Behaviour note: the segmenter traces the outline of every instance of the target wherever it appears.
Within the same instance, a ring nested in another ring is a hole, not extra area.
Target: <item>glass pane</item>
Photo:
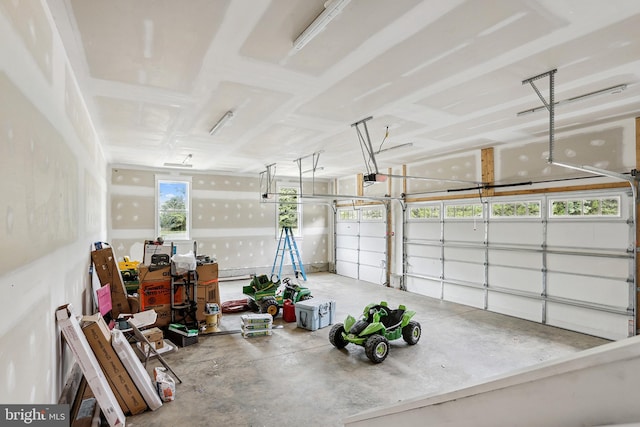
[[[160,234],[165,240],[188,239],[188,182],[183,182],[158,181],[158,186],[159,215],[158,222],[160,226]]]
[[[583,209],[583,214],[586,215],[600,215],[600,200],[596,199],[592,199],[588,200],[584,200]]]
[[[615,199],[603,199],[602,202],[602,215],[610,215],[617,216],[620,214],[619,209],[619,200],[614,198]]]
[[[555,216],[566,216],[567,214],[567,202],[565,201],[553,201],[552,204],[552,215]]]
[[[298,229],[298,221],[297,188],[281,188],[279,196],[278,215],[278,222],[280,227],[288,227],[294,229]]]
[[[539,217],[540,215],[540,203],[538,202],[529,202],[528,205],[529,216],[534,216]]]
[[[568,211],[568,215],[573,216],[581,216],[582,214],[582,201],[580,200],[573,200],[568,202],[568,206],[567,211]]]

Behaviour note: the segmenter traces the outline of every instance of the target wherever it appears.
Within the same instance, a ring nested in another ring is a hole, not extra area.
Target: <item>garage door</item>
[[[450,201],[436,204],[410,204],[406,210],[405,239],[406,264],[405,269],[405,283],[409,291],[607,338],[620,339],[634,334],[634,290],[633,285],[634,263],[633,255],[634,235],[630,192],[621,191],[617,193],[575,193],[532,198],[495,198],[474,203]]]
[[[386,212],[384,206],[375,206],[373,207],[363,207],[358,209],[348,208],[339,208],[336,212],[336,273],[345,276],[374,283],[383,284],[386,280]]]

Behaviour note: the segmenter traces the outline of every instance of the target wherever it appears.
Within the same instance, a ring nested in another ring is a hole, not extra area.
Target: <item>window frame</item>
[[[155,208],[155,231],[156,237],[162,236],[165,241],[187,241],[191,240],[192,232],[191,208],[192,206],[192,181],[191,177],[182,176],[160,175],[155,175],[155,198],[154,202]],[[169,183],[182,184],[186,185],[185,204],[185,212],[186,228],[184,233],[176,237],[169,235],[163,235],[161,228],[160,213],[161,215],[161,194],[160,185]]]
[[[622,218],[622,200],[620,195],[602,195],[604,196],[582,197],[566,197],[568,198],[556,197],[550,198],[548,204],[548,215],[550,219],[574,219],[579,218],[583,219],[604,218]],[[569,209],[569,204],[580,204],[580,215],[567,213],[563,214],[554,214],[554,208],[557,203],[566,203],[565,209]],[[617,214],[602,214],[602,205],[605,200],[616,200],[617,204]],[[599,214],[585,214],[585,202],[593,202],[598,200],[599,204]]]
[[[288,182],[277,182],[277,193],[275,207],[275,220],[276,238],[279,238],[282,228],[280,221],[281,208],[281,204],[280,200],[282,191],[284,189],[293,189],[296,193],[296,227],[291,227],[295,238],[302,237],[302,204],[300,201],[300,190],[299,185]]]

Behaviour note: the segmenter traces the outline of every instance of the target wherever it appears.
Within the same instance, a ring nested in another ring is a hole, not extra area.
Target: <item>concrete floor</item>
[[[606,340],[452,303],[441,301],[327,273],[316,273],[308,276],[307,284],[316,298],[328,298],[336,301],[336,322],[342,322],[348,313],[358,317],[368,303],[386,300],[391,307],[403,304],[417,312],[415,318],[422,325],[422,338],[416,346],[409,346],[401,339],[392,342],[389,355],[383,363],[375,365],[368,360],[362,347],[350,344],[343,350],[336,350],[328,341],[329,327],[313,331],[297,328],[295,323],[285,323],[280,314],[273,325],[283,325],[283,329],[275,329],[270,337],[243,338],[240,334],[200,336],[198,343],[164,355],[165,359],[182,380],[183,384],[177,384],[176,399],[157,410],[126,418],[129,426],[301,426],[342,426],[344,418],[362,411],[422,395],[446,392],[505,373],[603,344]],[[249,282],[245,281],[220,283],[222,301],[242,298],[241,287]],[[224,314],[220,326],[222,330],[239,329],[240,314]],[[147,367],[150,373],[160,363],[152,358]]]

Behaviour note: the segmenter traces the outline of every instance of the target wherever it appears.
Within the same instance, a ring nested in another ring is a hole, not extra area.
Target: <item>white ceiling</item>
[[[161,168],[165,162],[193,164],[192,170],[257,174],[275,162],[278,175],[297,175],[296,159],[321,151],[316,177],[339,177],[365,171],[363,157],[353,123],[373,115],[367,123],[374,149],[382,145],[387,125],[390,133],[381,148],[412,142],[413,146],[379,155],[378,164],[382,169],[462,150],[538,139],[548,130],[548,113],[543,112],[517,117],[517,112],[542,105],[533,89],[521,81],[556,68],[555,91],[557,101],[621,84],[629,85],[625,91],[556,108],[557,132],[640,115],[640,0],[352,0],[327,28],[300,51],[292,52],[292,41],[322,12],[324,0],[47,0],[110,164]],[[208,130],[230,109],[235,116],[212,137]],[[548,78],[535,83],[547,95]],[[311,157],[302,160],[302,169],[311,169]]]

